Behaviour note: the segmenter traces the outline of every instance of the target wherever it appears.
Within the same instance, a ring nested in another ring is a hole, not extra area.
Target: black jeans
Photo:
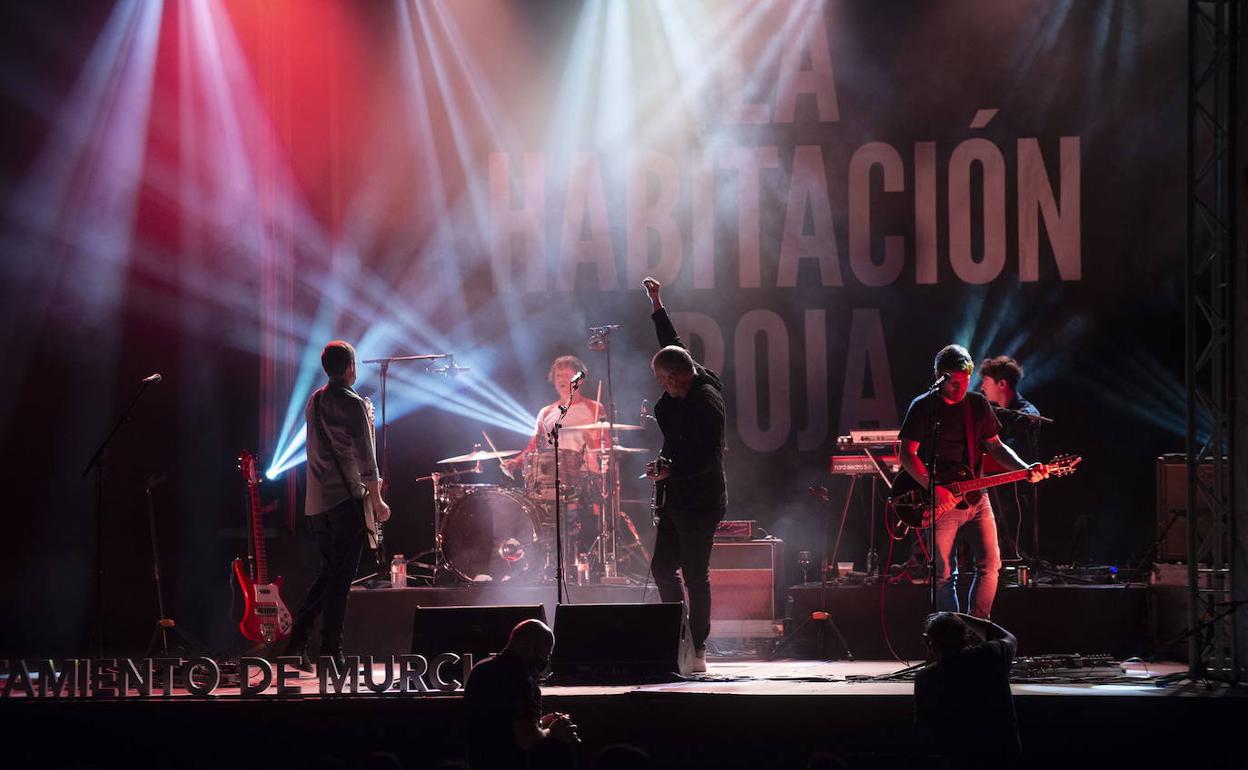
[[[691,636],[697,649],[703,648],[710,631],[711,594],[709,576],[709,565],[715,529],[722,516],[719,512],[693,512],[668,509],[662,513],[658,522],[656,541],[651,567],[653,578],[663,602],[683,602],[687,589]],[[684,587],[676,574],[678,567],[683,578]]]
[[[322,616],[320,655],[331,655],[341,652],[346,608],[351,582],[356,574],[360,557],[365,541],[365,533],[362,502],[351,498],[326,512],[308,517],[308,525],[316,540],[320,554],[320,564],[318,574],[297,614],[290,638],[291,650],[306,646],[318,615]]]

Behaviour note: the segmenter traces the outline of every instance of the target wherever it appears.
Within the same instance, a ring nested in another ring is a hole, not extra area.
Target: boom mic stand
[[[1016,419],[1026,419],[1031,421],[1031,426],[1026,435],[1033,461],[1043,461],[1040,451],[1039,438],[1039,432],[1043,425],[1052,424],[1056,421],[1045,416],[997,406],[993,404],[994,412],[1007,414]],[[1031,568],[1033,577],[1042,574],[1044,563],[1039,554],[1039,506],[1037,485],[1030,485],[1029,491],[1032,497],[1032,508],[1031,512],[1033,536],[1031,559]]]
[[[387,404],[387,380],[390,364],[397,362],[422,361],[427,362],[446,360],[448,365],[439,370],[430,365],[425,372],[442,371],[455,375],[467,369],[455,365],[453,353],[395,356],[363,360],[359,363],[380,365],[381,420],[380,441],[380,469],[383,485],[388,487],[389,471]],[[434,578],[436,582],[437,568],[440,563],[441,551],[439,540],[440,532],[440,522],[435,521],[435,557]],[[353,585],[387,577],[381,573],[380,566],[378,571],[365,577],[354,580]]]
[[[142,380],[138,391],[119,419],[93,454],[81,473],[80,478],[85,477],[94,467],[96,471],[95,549],[96,574],[95,595],[96,624],[95,637],[97,658],[103,658],[104,635],[103,626],[103,577],[104,573],[102,551],[103,501],[105,455],[108,447],[124,424],[128,421],[130,415],[150,384],[161,381],[160,374],[154,374]]]
[[[562,491],[560,476],[559,449],[559,436],[563,422],[570,408],[572,400],[579,387],[579,381],[574,380],[570,385],[567,402],[558,406],[559,414],[548,434],[549,441],[552,443],[554,451],[554,501],[556,568],[557,605],[563,604],[564,581],[564,570],[565,566],[562,539],[563,524],[561,503]]]
[[[939,416],[940,385],[936,384],[929,388],[926,398],[935,397],[937,400],[932,411],[932,419],[927,456],[924,460],[927,468],[929,481],[928,490],[929,523],[925,537],[927,541],[929,602],[930,612],[937,612],[935,531],[937,503],[935,467],[937,448],[941,427]],[[957,586],[955,581],[953,587],[956,593]]]

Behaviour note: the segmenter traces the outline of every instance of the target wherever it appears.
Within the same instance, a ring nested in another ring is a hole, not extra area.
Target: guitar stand
[[[192,649],[204,649],[196,640],[190,639],[178,630],[175,620],[167,616],[162,589],[156,519],[153,490],[165,480],[164,474],[157,474],[148,478],[145,492],[147,500],[147,511],[152,550],[152,566],[159,616],[146,650],[145,657],[171,657],[174,651],[188,652]]]

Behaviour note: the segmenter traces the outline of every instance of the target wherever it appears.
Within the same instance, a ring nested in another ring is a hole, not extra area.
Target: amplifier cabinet
[[[714,542],[710,563],[710,579],[712,594],[712,636],[724,638],[749,638],[775,636],[775,621],[783,604],[778,592],[783,581],[779,579],[783,572],[783,541],[775,539],[737,542]]]
[[[1157,561],[1169,561],[1186,562],[1188,555],[1188,482],[1186,456],[1179,454],[1168,454],[1157,457]],[[1201,539],[1207,536],[1211,526],[1212,514],[1203,496],[1198,495],[1195,516],[1197,532]],[[1213,487],[1213,468],[1211,462],[1203,462],[1197,468],[1198,479],[1208,488]],[[1226,495],[1225,482],[1230,480],[1225,478],[1222,494]],[[1209,562],[1207,556],[1202,562]]]

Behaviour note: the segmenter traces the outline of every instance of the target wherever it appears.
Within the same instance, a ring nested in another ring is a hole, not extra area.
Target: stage
[[[894,662],[759,661],[718,657],[711,660],[708,673],[666,684],[544,687],[544,708],[573,714],[582,731],[581,757],[587,762],[600,747],[623,740],[649,750],[660,768],[801,768],[812,752],[831,751],[850,757],[854,767],[912,767],[930,754],[912,728],[912,683],[877,679],[900,669]],[[178,692],[163,700],[74,700],[31,702],[17,697],[1,703],[7,768],[140,767],[155,764],[180,767],[289,767],[321,756],[337,756],[348,768],[373,749],[395,752],[408,768],[428,767],[463,754],[462,699],[456,694],[318,696],[315,675],[298,680],[304,695],[279,697],[272,691],[246,699],[224,686],[210,700]],[[1239,692],[1219,686],[1161,684],[1156,678],[1182,670],[1178,664],[1155,664],[1131,677],[1035,680],[1012,686],[1029,767],[1156,766],[1163,760],[1183,756],[1183,767],[1239,767],[1248,762],[1248,748],[1230,732],[1248,717],[1248,700]],[[1197,734],[1206,748],[1194,756],[1190,747]]]
[[[993,617],[1019,637],[1021,655],[1061,654],[1108,654],[1117,659],[1156,657],[1159,653],[1181,654],[1181,646],[1165,647],[1165,642],[1183,632],[1187,597],[1169,586],[1115,585],[1042,585],[1025,588],[1001,585]],[[825,596],[818,583],[786,588],[781,602],[788,616],[771,619],[744,618],[731,594],[716,593],[712,613],[712,639],[738,646],[742,641],[763,652],[790,634],[786,657],[847,659],[834,635],[808,625],[798,628],[813,610],[827,609],[857,659],[915,659],[923,654],[918,631],[930,605],[924,585],[890,585],[881,593],[878,585],[830,585]],[[390,589],[353,589],[349,606],[346,635],[352,649],[362,655],[393,655],[411,652],[412,620],[416,607],[504,605],[542,605],[548,620],[554,620],[555,586],[511,586],[483,584],[453,587]],[[567,586],[566,604],[658,602],[657,590],[651,586]]]

